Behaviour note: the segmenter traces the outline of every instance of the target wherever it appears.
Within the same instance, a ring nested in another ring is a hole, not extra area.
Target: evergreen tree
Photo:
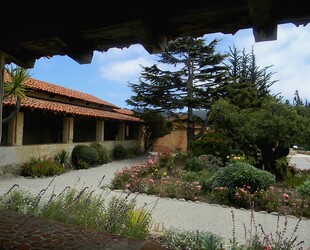
[[[293,104],[295,106],[304,106],[304,104],[301,98],[300,98],[298,90],[296,90],[294,95]]]
[[[301,106],[293,106],[286,103],[279,102],[275,97],[266,97],[261,107],[256,109],[250,108],[241,108],[231,103],[227,100],[221,99],[215,102],[212,107],[209,118],[214,128],[225,132],[238,143],[243,146],[242,150],[252,150],[255,156],[258,148],[261,153],[262,163],[265,169],[275,174],[281,179],[284,169],[277,169],[276,162],[282,158],[284,159],[289,153],[289,148],[293,145],[306,145],[309,140],[310,130],[308,125],[310,121],[310,115],[309,108]]]
[[[142,67],[142,71],[139,83],[128,83],[134,94],[126,103],[136,108],[146,110],[153,110],[173,114],[185,111],[187,126],[187,144],[189,148],[189,142],[200,137],[203,133],[206,127],[206,119],[200,119],[201,125],[201,133],[195,134],[194,128],[195,118],[193,113],[194,109],[208,109],[213,101],[212,90],[217,87],[222,81],[222,79],[225,75],[225,68],[222,64],[225,56],[215,52],[215,48],[218,42],[216,39],[206,45],[204,39],[197,39],[189,37],[184,37],[168,42],[164,52],[158,55],[158,61],[166,70],[162,69],[156,64],[150,67]]]
[[[276,81],[271,80],[271,78],[274,73],[272,72],[267,73],[268,69],[272,66],[261,68],[257,65],[253,48],[250,53],[246,53],[245,50],[241,51],[234,46],[229,48],[229,52],[227,52],[227,59],[225,63],[227,70],[227,81],[222,83],[215,91],[217,92],[217,96],[229,100],[232,104],[236,105],[241,108],[247,108],[251,107],[256,108],[261,106],[263,101],[265,97],[270,96],[270,88]]]

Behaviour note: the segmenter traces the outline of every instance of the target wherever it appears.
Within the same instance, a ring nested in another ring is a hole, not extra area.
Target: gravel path
[[[128,197],[136,198],[138,207],[145,205],[152,210],[152,215],[154,223],[154,227],[159,226],[167,228],[190,229],[204,231],[210,231],[223,237],[228,240],[233,237],[233,220],[232,215],[234,215],[235,227],[234,225],[235,236],[240,243],[244,243],[245,239],[244,223],[247,230],[251,230],[251,212],[246,210],[223,207],[218,205],[165,198],[159,198],[155,196],[150,196],[142,194],[132,194]],[[114,191],[100,188],[103,185],[108,185],[116,171],[126,166],[142,163],[147,158],[144,156],[133,159],[120,161],[116,161],[97,167],[86,170],[79,170],[71,171],[57,177],[43,178],[27,178],[18,176],[14,176],[0,179],[0,194],[4,194],[16,183],[19,187],[28,190],[36,195],[50,184],[47,194],[54,192],[56,194],[60,192],[67,186],[74,187],[79,190],[84,187],[88,187],[98,193],[103,193],[108,197],[116,195],[126,195],[123,191],[119,190]],[[284,227],[285,218],[280,216],[263,212],[254,212],[254,220],[256,225],[261,224],[266,233],[275,235],[278,224],[281,231]],[[298,237],[297,242],[304,240],[303,249],[310,250],[310,219],[302,219],[298,225],[297,233]],[[284,237],[291,237],[298,222],[298,218],[291,216],[287,216],[287,229]]]

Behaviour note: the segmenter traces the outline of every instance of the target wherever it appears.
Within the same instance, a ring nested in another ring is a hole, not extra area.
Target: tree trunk
[[[194,138],[195,133],[194,128],[193,112],[193,108],[190,106],[188,106],[187,123],[187,151],[191,150],[190,149],[190,142],[195,139]],[[190,58],[188,58],[187,63],[186,62],[188,72],[187,87],[187,96],[190,101],[193,97],[193,66],[192,66]]]
[[[21,99],[19,98],[17,98],[16,104],[14,109],[8,117],[4,118],[2,118],[2,123],[3,125],[8,123],[12,118],[16,116],[20,109],[21,103]]]
[[[194,138],[194,133],[195,133],[194,129],[193,112],[193,108],[189,107],[188,109],[187,126],[187,150],[190,150],[190,143]]]
[[[281,146],[282,145],[266,144],[262,144],[258,145],[258,147],[261,151],[263,164],[265,170],[272,173],[272,174],[276,175],[277,179],[282,179],[282,175],[281,170],[276,169],[276,161],[279,159],[286,157],[289,153],[289,148]]]

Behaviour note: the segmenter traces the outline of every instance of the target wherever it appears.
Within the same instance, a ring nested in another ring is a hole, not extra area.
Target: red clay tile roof
[[[41,81],[33,78],[29,78],[25,83],[25,85],[33,89],[39,90],[50,93],[57,94],[62,96],[66,96],[70,98],[74,98],[98,104],[104,105],[115,108],[120,108],[120,107],[100,99],[92,95],[77,91],[60,86],[53,84]],[[6,71],[5,72],[4,77],[4,81],[6,82],[10,80],[10,77]]]
[[[21,107],[26,108],[30,108],[50,111],[57,112],[65,114],[77,115],[93,117],[120,120],[129,121],[142,122],[139,118],[124,114],[117,112],[112,112],[96,109],[68,104],[56,102],[45,100],[38,99],[30,97],[26,97],[26,98],[22,100]],[[6,106],[11,105],[16,103],[13,101],[6,100],[2,103]]]
[[[122,114],[129,115],[134,115],[134,112],[132,110],[124,109],[113,109],[114,111]]]

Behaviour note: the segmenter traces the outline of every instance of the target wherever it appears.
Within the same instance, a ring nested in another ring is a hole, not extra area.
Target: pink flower
[[[287,200],[289,199],[289,195],[285,193],[284,192],[283,197],[286,201]]]
[[[196,188],[199,190],[201,190],[202,186],[201,185],[197,185]]]
[[[148,164],[153,165],[154,163],[153,159],[149,158],[151,159],[148,159]]]
[[[154,181],[151,177],[151,179],[149,179],[149,182],[154,183]]]
[[[271,191],[273,191],[275,188],[272,186],[270,186],[269,189]]]
[[[125,186],[126,190],[127,189],[131,186],[130,185],[128,182]]]

